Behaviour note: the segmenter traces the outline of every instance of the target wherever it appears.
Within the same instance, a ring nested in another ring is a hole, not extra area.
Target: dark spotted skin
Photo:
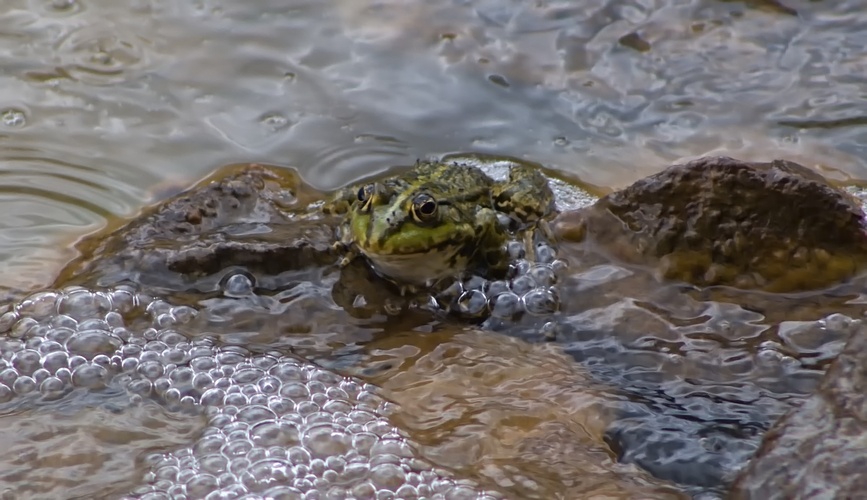
[[[554,211],[554,196],[545,178],[539,170],[531,168],[513,168],[509,174],[509,181],[495,185],[493,191],[495,208],[501,212],[516,215],[520,220],[527,221],[537,220]]]
[[[459,163],[441,162],[419,162],[409,171],[368,184],[342,190],[326,209],[347,215],[341,229],[339,248],[346,252],[343,264],[362,254],[380,275],[400,284],[422,285],[460,274],[470,268],[484,268],[497,272],[508,267],[504,244],[508,236],[497,216],[497,211],[503,211],[523,222],[533,221],[552,210],[553,196],[545,178],[533,167],[518,164],[511,172],[509,182],[497,183],[476,167]]]

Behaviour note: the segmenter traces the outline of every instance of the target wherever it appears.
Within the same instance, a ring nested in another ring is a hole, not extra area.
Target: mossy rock
[[[822,288],[850,277],[862,270],[867,259],[867,236],[860,204],[851,196],[826,182],[822,176],[798,164],[783,160],[761,163],[744,162],[725,157],[709,157],[670,167],[659,173],[640,180],[625,189],[606,195],[590,208],[561,215],[554,224],[556,232],[564,239],[582,241],[627,263],[652,266],[661,278],[682,281],[701,286],[728,285],[740,288],[784,292]]]

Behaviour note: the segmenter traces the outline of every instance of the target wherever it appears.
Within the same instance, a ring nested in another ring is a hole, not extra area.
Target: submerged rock
[[[750,163],[722,157],[700,159],[681,165],[676,165],[603,197],[589,209],[563,214],[555,225],[556,231],[566,240],[587,241],[603,252],[632,264],[652,266],[662,278],[683,281],[701,286],[722,285],[782,292],[821,288],[853,276],[867,263],[867,236],[859,203],[848,194],[830,185],[818,174],[798,164],[783,160],[766,163]]]
[[[861,498],[867,490],[867,391],[867,328],[862,323],[825,375],[816,393],[779,421],[765,436],[762,445],[749,465],[736,481],[730,497],[734,499],[815,498]]]

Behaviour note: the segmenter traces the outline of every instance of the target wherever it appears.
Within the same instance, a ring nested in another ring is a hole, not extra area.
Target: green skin
[[[498,220],[497,211],[505,212],[523,222],[530,222],[549,213],[553,206],[553,195],[544,176],[533,167],[520,165],[513,169],[507,182],[497,183],[476,167],[453,163],[431,163],[421,162],[408,172],[366,185],[342,190],[331,204],[330,211],[347,212],[340,229],[340,241],[335,245],[346,254],[340,264],[346,265],[359,255],[364,256],[378,274],[402,286],[417,287],[428,286],[445,278],[460,275],[472,267],[482,267],[492,270],[504,270],[508,265],[504,244],[509,236]]]

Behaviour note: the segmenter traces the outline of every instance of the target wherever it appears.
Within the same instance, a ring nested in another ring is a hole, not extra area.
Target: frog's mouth
[[[461,246],[446,244],[438,247],[422,251],[400,253],[396,252],[386,253],[380,253],[361,249],[362,254],[367,258],[376,272],[385,277],[417,285],[422,285],[434,279],[434,281],[460,273],[465,269],[470,257],[459,251]]]

